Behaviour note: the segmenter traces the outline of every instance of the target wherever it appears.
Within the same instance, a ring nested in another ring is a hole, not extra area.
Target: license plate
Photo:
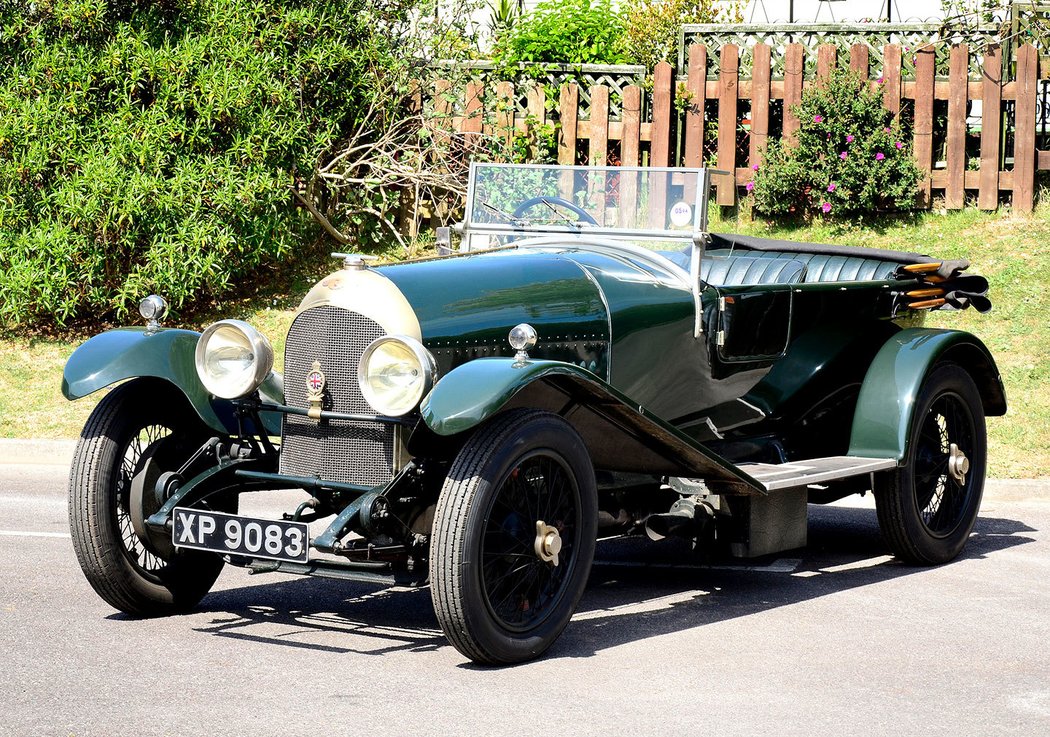
[[[308,559],[308,547],[309,543],[308,526],[304,523],[259,519],[188,508],[175,508],[174,513],[173,542],[176,547],[194,549],[257,558],[306,563]]]

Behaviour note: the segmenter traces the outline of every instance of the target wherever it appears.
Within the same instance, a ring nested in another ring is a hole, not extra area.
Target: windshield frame
[[[661,240],[700,243],[707,230],[709,193],[711,176],[714,172],[706,168],[684,167],[600,166],[493,163],[471,161],[463,225],[464,236],[470,233],[499,235],[512,233],[543,235],[567,234],[601,236],[655,238]],[[642,174],[663,173],[669,175],[693,175],[697,177],[694,200],[691,204],[694,214],[692,228],[687,230],[651,229],[597,226],[588,224],[574,225],[563,225],[546,223],[538,225],[531,224],[474,222],[477,180],[479,171],[489,169],[547,170],[553,172],[608,172],[615,173],[636,172]],[[471,250],[469,246],[470,238],[464,237],[465,250]]]

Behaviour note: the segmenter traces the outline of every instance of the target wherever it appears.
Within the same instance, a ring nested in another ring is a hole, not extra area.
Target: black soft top
[[[933,263],[939,261],[924,254],[858,246],[844,246],[780,240],[733,234],[715,233],[711,232],[708,250],[735,248],[741,248],[759,251],[772,251],[827,255],[832,255],[891,261],[903,264],[914,263]]]

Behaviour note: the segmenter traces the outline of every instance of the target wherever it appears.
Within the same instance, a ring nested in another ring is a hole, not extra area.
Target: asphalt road
[[[884,554],[869,498],[852,506],[812,509],[808,547],[762,568],[699,569],[607,564],[597,566],[577,616],[547,658],[504,670],[474,667],[446,643],[437,628],[427,590],[408,591],[270,574],[256,577],[228,567],[196,614],[139,622],[117,613],[95,596],[81,575],[68,538],[64,465],[0,464],[0,735],[347,735],[526,734],[935,735],[1050,735],[1050,497],[1047,486],[994,485],[963,559],[936,569],[907,568]],[[638,553],[649,560],[676,560],[650,548]],[[605,548],[603,557],[621,559],[623,550]]]

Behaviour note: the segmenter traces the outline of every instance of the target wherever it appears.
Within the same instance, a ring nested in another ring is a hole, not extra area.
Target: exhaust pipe
[[[670,536],[682,537],[692,539],[713,539],[715,526],[715,510],[707,501],[697,501],[691,498],[684,498],[675,502],[667,513],[649,515],[645,522],[645,532],[651,540],[658,541]]]

